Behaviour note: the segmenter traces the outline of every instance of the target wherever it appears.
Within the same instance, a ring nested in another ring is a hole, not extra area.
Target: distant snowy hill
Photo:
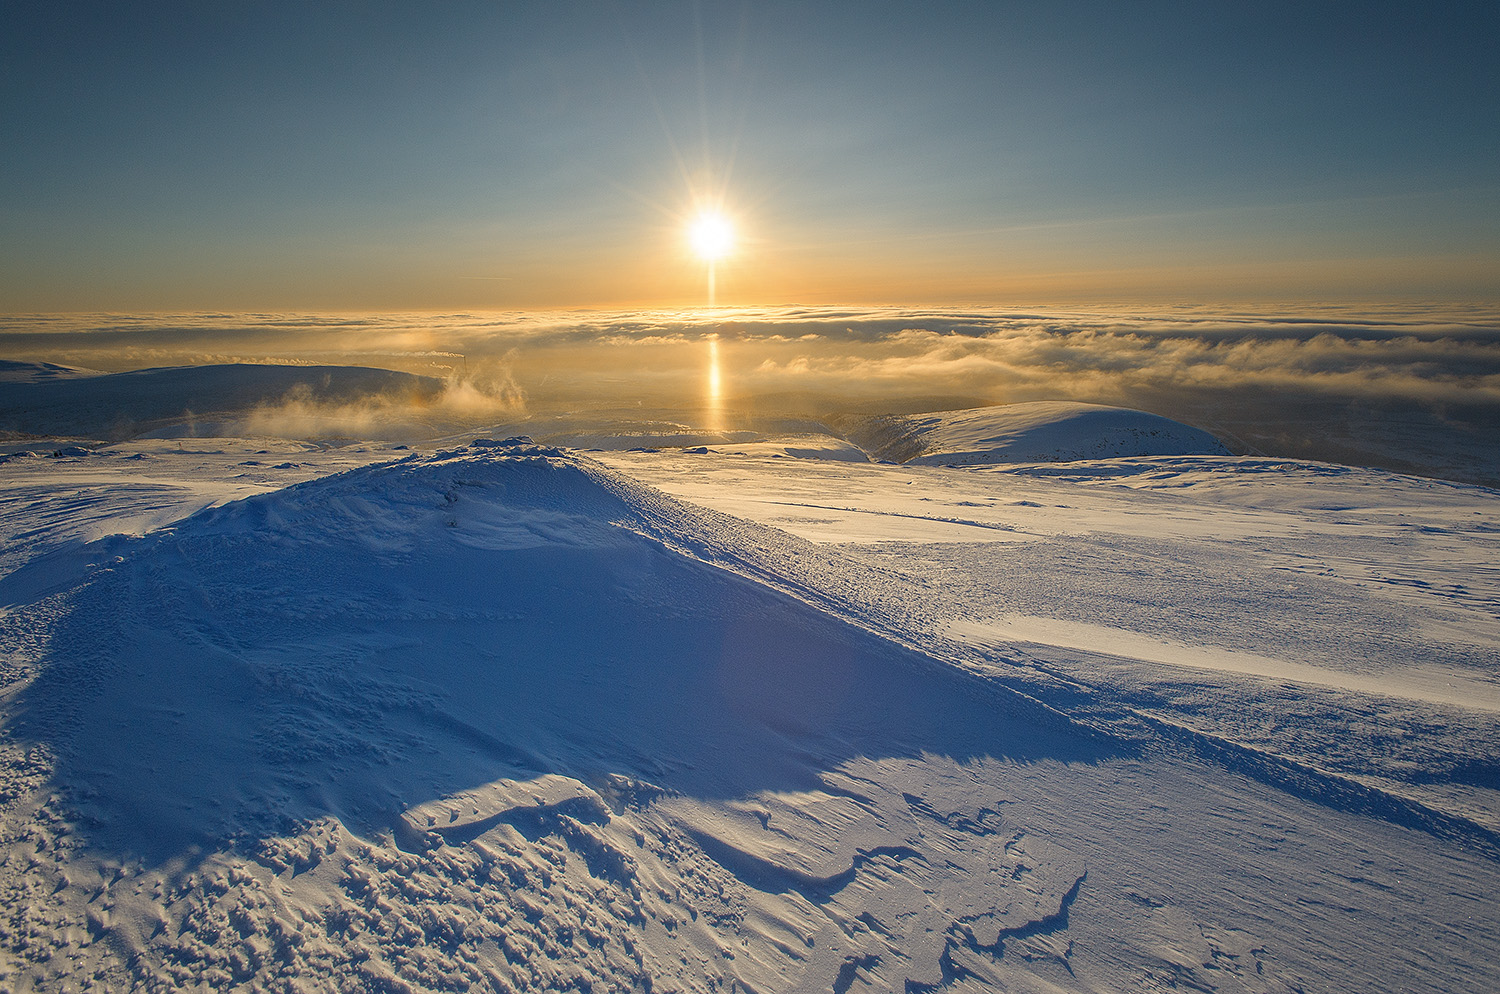
[[[30,362],[0,359],[0,384],[9,383],[31,383],[73,378],[102,375],[98,371],[44,362]]]
[[[261,405],[274,405],[292,396],[320,404],[346,404],[377,396],[396,395],[407,400],[434,396],[442,389],[442,380],[389,370],[363,367],[227,364],[146,369],[108,375],[66,375],[67,367],[55,367],[57,376],[44,376],[45,370],[33,370],[27,381],[0,381],[0,430],[31,435],[77,436],[122,439],[187,421],[214,421],[241,416]]]
[[[1129,409],[1062,401],[1042,401],[954,411],[872,418],[853,426],[851,437],[881,459],[919,464],[971,465],[997,463],[1062,461],[1156,455],[1228,455],[1228,450],[1212,434],[1157,415]]]

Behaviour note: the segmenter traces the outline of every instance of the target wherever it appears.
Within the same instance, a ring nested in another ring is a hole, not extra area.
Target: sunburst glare
[[[700,257],[711,263],[725,257],[733,247],[734,237],[733,225],[725,215],[716,211],[704,211],[695,217],[690,224],[688,234],[691,244]]]

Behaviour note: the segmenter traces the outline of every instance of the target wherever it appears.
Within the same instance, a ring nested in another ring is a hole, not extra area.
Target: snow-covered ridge
[[[552,447],[536,445],[527,437],[497,440],[483,439],[424,458],[414,454],[392,462],[363,467],[203,511],[178,527],[178,541],[189,535],[230,535],[313,544],[351,543],[386,553],[408,550],[439,535],[473,548],[506,549],[550,545],[609,544],[620,532],[611,525],[625,514],[625,505],[594,481],[598,471]]]
[[[850,434],[878,458],[917,464],[965,465],[1021,462],[1049,462],[1160,455],[1226,455],[1229,451],[1210,433],[1161,416],[1130,409],[1061,401],[1042,401],[964,410],[875,418],[854,427]]]
[[[1078,894],[1085,864],[998,810],[999,795],[964,767],[987,756],[1088,764],[1108,751],[1043,708],[953,672],[733,568],[722,546],[776,548],[788,539],[749,523],[706,542],[700,532],[712,518],[593,463],[523,439],[503,439],[367,466],[204,510],[140,538],[102,542],[73,586],[4,618],[10,630],[48,630],[49,643],[32,679],[6,689],[6,730],[70,787],[58,813],[101,862],[54,863],[56,906],[82,921],[110,865],[129,864],[137,881],[173,880],[200,851],[233,853],[222,891],[154,887],[119,894],[98,920],[142,970],[166,970],[180,983],[328,984],[367,961],[384,970],[458,942],[423,989],[479,984],[495,975],[517,990],[597,983],[709,990],[734,980],[754,989],[830,988],[852,961],[893,988],[942,982],[950,946],[999,963],[1006,937],[1048,927]],[[237,965],[204,939],[223,906],[258,953]],[[53,953],[59,965],[82,953],[59,931]],[[0,582],[5,591],[26,587],[25,567]],[[308,922],[307,936],[288,941],[285,922]]]

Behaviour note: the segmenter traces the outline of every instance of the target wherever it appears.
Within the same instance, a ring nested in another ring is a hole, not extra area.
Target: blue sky
[[[1107,298],[1252,300],[1266,297],[1494,299],[1500,290],[1500,81],[1493,67],[1500,17],[1494,4],[1268,3],[718,3],[436,4],[6,4],[0,85],[0,307],[9,310],[224,308],[434,308],[680,305],[702,302],[703,267],[683,249],[682,224],[698,199],[722,199],[742,237],[719,277],[725,302],[942,304]]]

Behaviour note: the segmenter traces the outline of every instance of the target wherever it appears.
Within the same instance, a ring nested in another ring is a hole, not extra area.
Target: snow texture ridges
[[[690,509],[598,466],[519,438],[365,467],[199,512],[168,529],[109,546],[113,555],[70,588],[20,611],[45,634],[26,677],[6,692],[6,736],[34,757],[7,774],[6,837],[39,853],[6,887],[47,887],[51,900],[9,891],[5,981],[21,991],[76,983],[276,990],[353,982],[372,989],[551,989],[596,983],[621,989],[826,989],[859,975],[892,987],[940,982],[949,945],[1052,920],[1083,871],[1079,860],[999,815],[1000,781],[981,786],[971,765],[985,757],[1092,763],[1105,753],[1034,708],[1034,721],[973,683],[794,597],[692,555]]]

